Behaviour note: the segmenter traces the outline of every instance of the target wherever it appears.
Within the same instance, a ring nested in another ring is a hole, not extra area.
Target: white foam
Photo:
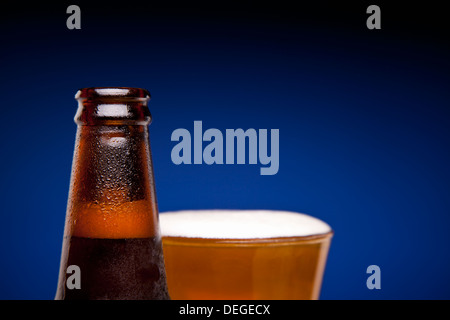
[[[269,238],[287,237],[308,236],[327,233],[331,230],[330,226],[321,220],[305,214],[285,211],[253,210],[194,210],[190,211],[184,211],[164,212],[160,214],[160,225],[162,236],[201,238],[234,239]]]

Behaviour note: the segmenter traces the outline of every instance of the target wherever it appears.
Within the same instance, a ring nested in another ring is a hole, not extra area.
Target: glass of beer
[[[177,300],[314,300],[319,298],[323,275],[333,231],[327,223],[308,215],[294,212],[259,210],[192,210],[160,213],[160,219],[165,263],[169,293],[172,299]]]

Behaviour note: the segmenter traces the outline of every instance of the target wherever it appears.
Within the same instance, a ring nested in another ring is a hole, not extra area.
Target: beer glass
[[[333,232],[330,226],[321,220],[305,214],[282,211],[252,210],[199,210],[191,211],[164,212],[160,214],[160,221],[167,278],[169,293],[172,299],[185,300],[315,300],[319,298],[323,275],[329,248]]]

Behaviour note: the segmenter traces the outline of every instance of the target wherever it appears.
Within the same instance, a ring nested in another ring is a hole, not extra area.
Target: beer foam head
[[[193,210],[191,211],[185,211],[165,212],[160,214],[160,225],[162,236],[177,237],[224,239],[242,239],[265,238],[298,237],[308,236],[328,233],[332,230],[329,225],[322,221],[306,214],[284,211],[254,210]]]

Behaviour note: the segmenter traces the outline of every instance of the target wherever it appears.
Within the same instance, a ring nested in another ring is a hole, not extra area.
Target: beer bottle
[[[147,105],[150,95],[147,90],[135,88],[86,88],[78,91],[75,97],[78,102],[78,109],[74,119],[77,125],[76,141],[72,167],[70,190],[67,208],[58,285],[55,299],[169,299],[163,257],[148,131],[151,116]]]

